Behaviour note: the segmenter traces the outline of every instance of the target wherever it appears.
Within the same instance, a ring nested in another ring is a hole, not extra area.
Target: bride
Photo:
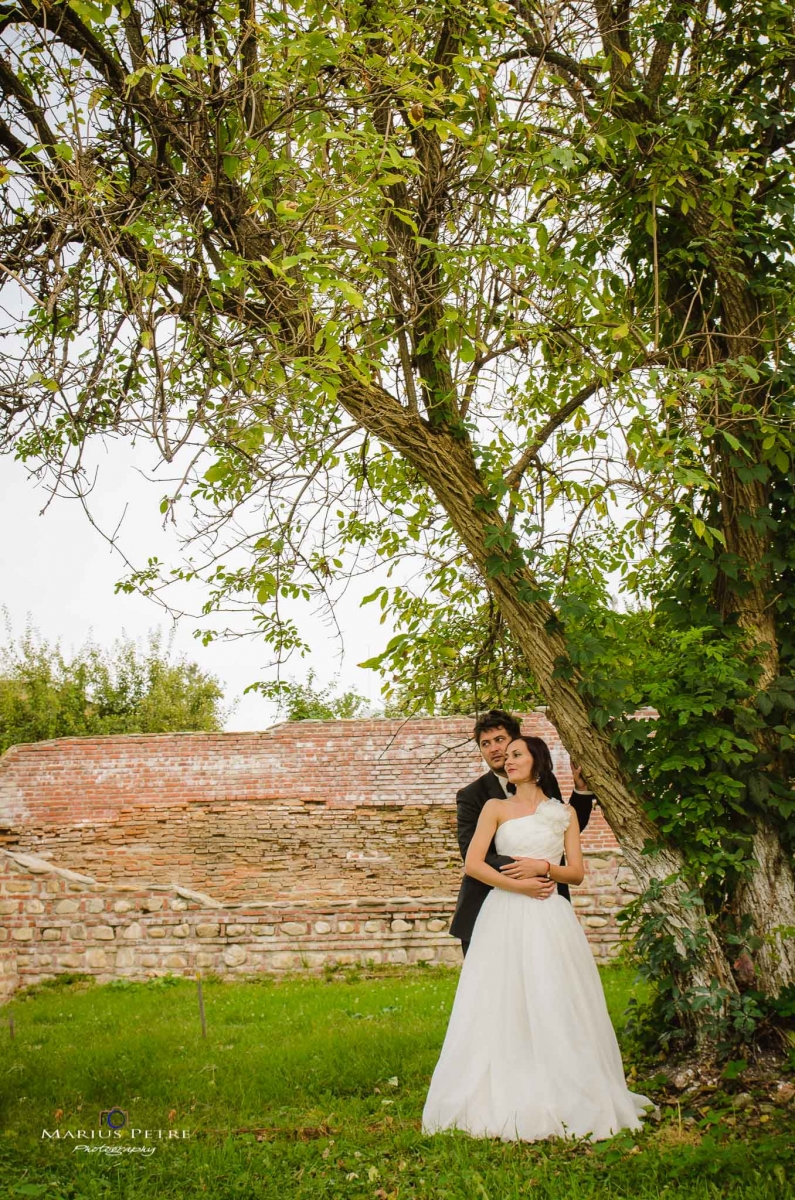
[[[627,1089],[619,1050],[592,953],[570,903],[555,891],[555,883],[580,884],[584,873],[577,820],[570,822],[571,808],[545,795],[544,785],[552,768],[548,750],[539,740],[519,737],[508,746],[505,768],[509,782],[516,785],[515,796],[487,801],[465,859],[465,872],[492,887],[478,917],[462,971],[442,1051],[433,1076],[423,1113],[424,1133],[458,1128],[474,1136],[530,1141],[554,1137],[608,1138],[623,1128],[639,1129],[640,1117],[652,1101]],[[536,900],[528,895],[527,872],[550,879],[548,897]],[[497,853],[525,860],[498,871],[484,861],[495,838]],[[564,849],[567,866],[559,866]]]

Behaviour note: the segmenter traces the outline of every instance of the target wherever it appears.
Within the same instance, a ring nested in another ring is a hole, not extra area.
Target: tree
[[[421,560],[421,587],[396,582],[379,599],[405,625],[386,653],[408,647],[448,601],[475,612],[487,592],[571,753],[579,759],[643,888],[693,1025],[735,1003],[735,947],[704,905],[696,866],[634,774],[634,739],[662,748],[669,727],[626,726],[628,688],[610,686],[614,615],[600,598],[615,578],[667,620],[671,645],[713,645],[744,665],[721,717],[746,756],[741,796],[719,787],[701,812],[699,833],[724,871],[723,829],[747,839],[728,876],[736,919],[754,924],[756,985],[770,996],[795,983],[795,885],[787,839],[792,834],[791,609],[784,582],[791,572],[793,224],[793,18],[785,0],[661,4],[576,0],[562,8],[526,0],[369,0],[354,4],[119,3],[18,0],[0,7],[8,48],[0,73],[9,114],[0,126],[7,173],[1,254],[5,281],[27,311],[16,327],[20,355],[6,359],[3,393],[9,445],[80,489],[84,447],[92,436],[150,436],[176,473],[163,513],[190,515],[206,534],[204,562],[188,561],[181,576],[210,582],[207,611],[254,604],[254,627],[283,655],[302,643],[288,606],[370,566],[356,556]],[[147,592],[163,586],[161,564],[153,562],[126,582]]]
[[[367,701],[353,689],[335,695],[335,683],[320,688],[317,684],[314,671],[309,670],[305,682],[285,681],[256,685],[256,689],[271,699],[278,701],[288,721],[345,719],[361,717]]]
[[[28,630],[18,643],[0,649],[0,754],[15,744],[64,737],[138,733],[156,733],[191,730],[216,731],[222,728],[224,714],[220,703],[224,695],[217,679],[183,658],[173,661],[158,634],[151,634],[146,648],[142,651],[131,639],[120,639],[107,651],[89,643],[70,657],[65,657],[58,644],[51,645]]]

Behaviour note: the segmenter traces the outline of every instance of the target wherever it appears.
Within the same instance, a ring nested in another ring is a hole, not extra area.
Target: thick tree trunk
[[[761,670],[758,686],[763,691],[778,676],[780,668],[771,572],[768,564],[769,544],[766,524],[760,519],[769,510],[769,495],[763,482],[740,480],[730,462],[723,461],[721,475],[721,499],[722,521],[728,551],[737,556],[741,564],[742,588],[733,581],[724,581],[721,607],[725,616],[735,615],[760,661]],[[795,878],[791,857],[787,854],[775,825],[763,814],[758,814],[753,841],[753,862],[749,879],[736,893],[734,907],[739,917],[750,917],[755,935],[763,939],[763,946],[753,955],[757,985],[765,994],[776,996],[786,986],[795,982],[795,937],[782,938],[779,929],[795,927]],[[777,734],[762,731],[757,739],[760,750],[773,758],[772,771],[783,769],[776,765]]]
[[[753,932],[763,939],[763,945],[751,954],[755,972],[755,985],[767,995],[777,996],[784,987],[795,986],[795,879],[790,861],[774,826],[762,816],[757,823],[753,841],[755,867],[749,878],[739,889],[736,899],[737,911],[742,915],[749,914],[753,921]]]
[[[764,480],[742,478],[735,461],[737,457],[722,443],[719,462],[720,518],[728,553],[736,557],[740,568],[736,578],[719,575],[717,600],[724,619],[735,617],[762,665],[758,688],[764,691],[780,672],[768,520],[770,507],[769,486]],[[795,876],[791,857],[786,853],[774,823],[764,813],[756,815],[751,873],[734,898],[737,915],[750,918],[754,933],[763,939],[763,947],[754,955],[757,987],[772,997],[795,980],[795,938],[782,938],[779,929],[795,927]],[[741,253],[737,250],[731,225],[699,203],[687,217],[693,233],[700,240],[710,258],[720,299],[721,335],[727,360],[743,359],[758,366],[764,362],[766,351],[763,342],[764,317]],[[735,371],[736,399],[760,408],[766,401],[766,386],[751,381],[740,371]],[[722,420],[722,428],[747,444],[747,419],[737,421],[728,406]],[[760,751],[773,757],[772,771],[776,771],[776,736],[762,733],[756,738]]]
[[[591,723],[585,701],[578,690],[576,677],[556,672],[556,666],[567,659],[566,644],[552,608],[545,600],[521,595],[538,591],[534,579],[524,567],[489,577],[487,561],[495,551],[491,548],[494,529],[504,532],[500,519],[478,503],[489,499],[476,470],[469,442],[444,430],[432,430],[421,418],[396,404],[392,398],[351,380],[338,396],[346,410],[369,431],[406,457],[430,486],[493,593],[506,622],[523,653],[548,706],[549,715],[574,758],[581,763],[642,890],[674,876],[655,905],[681,953],[693,962],[683,987],[708,989],[717,983],[731,992],[736,990],[729,963],[702,907],[682,903],[688,885],[683,876],[684,861],[676,848],[665,846],[622,772],[619,759],[607,736]],[[692,945],[700,947],[693,961]]]
[[[722,451],[720,462],[721,523],[728,551],[739,561],[738,577],[721,579],[720,605],[724,618],[735,617],[761,664],[758,690],[765,690],[779,674],[780,665],[768,523],[770,499],[768,484],[762,480],[742,478],[727,448]],[[764,943],[754,956],[756,984],[765,994],[776,996],[786,986],[795,982],[795,937],[782,938],[779,930],[795,927],[795,875],[792,862],[771,819],[763,813],[756,815],[751,873],[734,898],[737,915],[750,918],[754,932]],[[721,299],[721,312],[729,356],[760,363],[765,355],[760,336],[762,320],[753,289],[744,277],[742,259],[728,255],[725,245],[702,220],[700,231],[711,251]],[[736,381],[738,398],[753,404],[764,404],[765,389],[739,374]],[[771,772],[783,770],[776,762],[777,735],[762,731],[756,739],[761,752],[772,756]],[[729,413],[725,425],[741,440],[745,435],[741,422],[735,427]]]
[[[757,480],[742,481],[732,465],[724,456],[720,468],[720,484],[721,524],[725,539],[727,552],[739,560],[739,574],[736,580],[720,575],[718,602],[724,620],[734,617],[746,633],[750,646],[756,651],[762,668],[758,686],[760,690],[765,689],[779,673],[779,659],[772,577],[769,561],[770,543],[766,519],[770,508],[769,490],[765,484]]]

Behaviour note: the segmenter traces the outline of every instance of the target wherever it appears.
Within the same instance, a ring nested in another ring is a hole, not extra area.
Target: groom
[[[490,769],[481,777],[457,793],[457,836],[461,854],[465,858],[477,825],[481,810],[490,798],[503,799],[516,789],[508,783],[504,768],[508,744],[520,735],[520,723],[510,714],[501,710],[491,710],[477,718],[473,734],[485,762]],[[480,881],[465,875],[460,890],[450,930],[451,935],[461,940],[463,955],[467,952],[475,922],[482,904],[491,888]],[[580,769],[572,764],[575,787],[569,801],[576,812],[581,832],[586,826],[592,811],[594,796],[586,787]],[[485,861],[496,870],[515,862],[521,866],[523,860],[497,854],[493,840]],[[545,877],[530,877],[531,893],[542,899],[550,894],[554,884]],[[552,797],[562,801],[558,783],[553,775]],[[558,884],[558,893],[570,900],[568,885]]]

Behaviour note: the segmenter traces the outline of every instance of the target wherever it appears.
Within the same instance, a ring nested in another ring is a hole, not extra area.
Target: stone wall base
[[[0,850],[0,1002],[19,989],[65,973],[80,972],[106,982],[117,979],[144,980],[167,973],[235,978],[266,972],[319,971],[326,967],[355,964],[458,964],[461,960],[460,944],[447,933],[455,904],[454,896],[249,902],[226,905],[178,885],[130,886],[108,885],[33,857]],[[620,949],[620,930],[614,918],[624,899],[615,881],[615,909],[603,905],[603,881],[597,910],[593,894],[574,895],[574,904],[598,962],[608,961]],[[590,866],[592,873],[608,873],[612,882],[625,870],[614,856],[595,856]]]

